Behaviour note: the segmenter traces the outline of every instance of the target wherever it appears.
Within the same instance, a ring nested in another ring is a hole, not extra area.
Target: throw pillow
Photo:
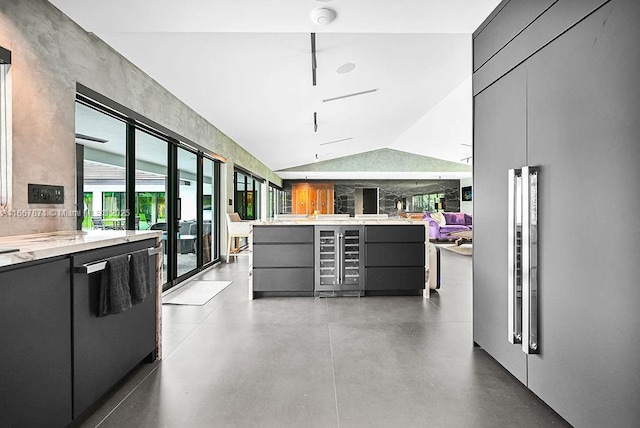
[[[456,213],[444,213],[445,220],[447,225],[465,225],[465,222],[464,213],[460,213],[454,212]]]
[[[445,218],[443,214],[438,212],[435,212],[430,214],[431,218],[432,218],[441,226],[445,226],[446,224]]]

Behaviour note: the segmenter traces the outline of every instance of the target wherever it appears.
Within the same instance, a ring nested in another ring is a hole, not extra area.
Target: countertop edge
[[[0,237],[0,248],[18,249],[20,251],[0,254],[0,267],[18,266],[23,263],[55,257],[69,255],[90,250],[161,237],[161,231],[67,231],[59,232]]]

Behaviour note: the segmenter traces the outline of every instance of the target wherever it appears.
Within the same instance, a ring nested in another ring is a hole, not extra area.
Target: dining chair
[[[103,221],[102,217],[94,216],[93,218],[92,216],[93,229],[96,230],[105,230],[112,229],[114,228],[105,225]]]

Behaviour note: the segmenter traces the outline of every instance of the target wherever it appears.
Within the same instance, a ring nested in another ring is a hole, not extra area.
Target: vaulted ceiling
[[[496,0],[400,0],[392,2],[377,0],[281,0],[273,2],[261,0],[192,0],[184,2],[160,0],[50,0],[53,4],[87,30],[96,34],[274,171],[387,148],[469,165],[472,151],[471,94],[471,34],[500,1]],[[311,11],[320,7],[329,7],[336,11],[336,20],[326,25],[316,25],[310,18]],[[315,32],[316,86],[312,76],[312,37]]]

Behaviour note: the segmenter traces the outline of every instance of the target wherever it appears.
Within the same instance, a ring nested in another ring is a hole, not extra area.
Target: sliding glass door
[[[76,142],[80,159],[78,179],[82,183],[83,199],[79,208],[84,210],[84,216],[80,226],[84,230],[103,230],[124,229],[126,216],[126,123],[118,118],[104,113],[82,104],[76,103]]]
[[[161,230],[164,247],[163,280],[165,290],[211,263],[219,260],[219,179],[220,163],[201,152],[91,100],[79,96],[76,108],[77,177],[78,181],[79,207],[83,214],[77,226],[84,230]]]
[[[163,264],[163,283],[167,283],[167,260],[166,243],[167,220],[166,199],[168,192],[168,142],[138,129],[135,133],[135,190],[136,194],[135,213],[135,228],[142,230],[161,230],[163,234],[163,244],[165,248],[164,254],[165,260]]]
[[[197,233],[197,155],[178,146],[177,160],[178,170],[178,202],[177,206],[178,224],[176,239],[177,239],[177,276],[179,277],[188,273],[196,269],[197,265],[196,247]]]
[[[202,228],[199,241],[202,243],[202,263],[206,264],[211,262],[219,257],[216,250],[219,248],[211,243],[215,240],[213,224],[216,224],[217,203],[215,196],[218,192],[217,189],[218,177],[216,173],[216,164],[212,159],[203,158],[203,171],[202,208]]]

